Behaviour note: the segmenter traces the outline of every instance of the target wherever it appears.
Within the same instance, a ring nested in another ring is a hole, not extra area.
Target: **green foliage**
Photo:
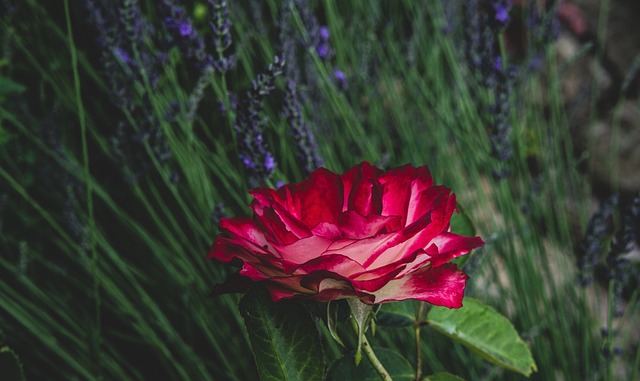
[[[233,6],[230,49],[237,64],[227,73],[204,73],[172,46],[154,84],[144,64],[138,66],[131,92],[117,93],[109,86],[114,78],[131,68],[104,68],[96,31],[82,6],[71,7],[67,23],[59,5],[35,0],[17,2],[16,10],[0,16],[0,326],[5,328],[6,344],[18,353],[28,380],[254,380],[258,377],[244,320],[237,310],[237,296],[209,297],[213,285],[222,282],[233,269],[204,259],[221,217],[249,213],[246,174],[237,153],[236,110],[232,107],[237,96],[245,95],[257,73],[263,72],[280,47],[282,1],[226,2]],[[333,54],[325,61],[303,43],[297,59],[286,64],[300,68],[301,116],[314,132],[325,167],[338,172],[366,159],[386,169],[407,163],[429,165],[437,183],[449,186],[466,209],[452,219],[452,232],[483,237],[488,244],[470,255],[459,258],[469,275],[467,294],[484,300],[521,329],[539,368],[531,380],[583,380],[602,374],[607,365],[599,332],[603,323],[587,303],[590,290],[575,287],[573,253],[588,220],[589,178],[580,169],[583,163],[576,157],[561,90],[562,75],[555,68],[555,50],[549,46],[544,56],[547,72],[524,74],[510,100],[514,156],[506,162],[513,176],[498,182],[490,175],[495,160],[490,154],[485,109],[476,106],[486,96],[471,78],[460,51],[461,30],[446,32],[447,20],[440,1],[308,1],[310,12],[329,27]],[[390,303],[381,307],[372,339],[378,355],[392,373],[413,379],[416,344],[412,325],[417,321],[415,302]],[[519,380],[526,376],[499,371],[448,338],[426,329],[421,331],[422,374],[450,371],[470,380]],[[260,116],[266,120],[264,140],[278,165],[265,185],[302,180],[304,169],[292,148],[295,143],[284,116],[282,102],[286,78],[279,79]],[[331,346],[331,334],[341,337],[348,349],[356,346],[337,323],[325,337],[327,363],[344,364],[346,371],[377,378],[366,357],[356,369],[352,354],[343,357]],[[624,377],[638,378],[638,348],[631,345],[612,361]],[[138,3],[159,37],[167,32],[155,1],[118,2],[118,5]],[[187,14],[195,15],[194,27],[207,36],[209,18],[204,1],[186,2]],[[152,137],[144,129],[150,119],[153,131],[165,137],[173,156],[166,161],[159,160]],[[134,47],[130,42],[121,42],[134,61],[162,45],[151,39]],[[449,331],[461,323],[455,311],[432,310],[428,319],[445,314],[438,322]],[[298,8],[291,16],[291,35],[303,40],[308,26]],[[532,363],[501,354],[486,355],[527,373]],[[124,161],[112,147],[124,141],[137,149],[135,160]],[[637,295],[615,326],[638,321]],[[338,68],[348,76],[348,88],[341,90],[332,74]],[[129,98],[144,110],[119,107],[118,102]],[[242,305],[271,312],[269,304]],[[494,315],[493,309],[478,307],[478,313]],[[133,176],[137,164],[144,164],[144,170]],[[305,312],[305,326],[315,333]],[[332,365],[330,377],[343,366]],[[129,135],[118,135],[120,125]],[[497,348],[479,348],[485,354]]]
[[[327,381],[359,380],[366,381],[379,381],[380,377],[366,356],[357,366],[354,361],[354,352],[349,352],[334,362],[331,367],[327,377]],[[415,376],[414,371],[411,365],[404,357],[393,350],[387,348],[373,347],[374,351],[382,364],[389,373],[393,380],[414,380]]]
[[[25,86],[14,81],[8,78],[0,76],[0,101],[3,97],[24,92],[26,88]]]
[[[427,315],[428,326],[439,332],[468,347],[482,357],[500,366],[528,376],[537,369],[528,346],[524,343],[509,320],[488,306],[475,299],[468,297],[464,299],[463,307],[459,309],[451,309],[434,306]]]
[[[246,328],[248,332],[261,381],[320,381],[324,379],[325,367],[325,362],[322,344],[314,322],[310,314],[299,302],[286,300],[278,303],[273,303],[267,291],[256,287],[243,296],[239,304],[239,310],[244,319]]]
[[[446,372],[440,372],[426,377],[425,381],[464,381],[463,379],[459,377]]]
[[[404,327],[413,326],[416,319],[416,310],[415,306],[417,302],[409,300],[400,302],[386,303],[381,306],[379,311],[376,314],[376,324],[383,327]]]

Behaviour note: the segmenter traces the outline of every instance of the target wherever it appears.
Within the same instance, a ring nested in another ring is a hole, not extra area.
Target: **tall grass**
[[[304,119],[312,131],[325,167],[340,172],[365,159],[385,168],[408,163],[429,165],[437,182],[450,186],[488,244],[469,261],[469,292],[507,314],[532,348],[539,371],[530,378],[540,380],[624,379],[638,374],[638,348],[629,343],[613,368],[604,355],[600,328],[606,324],[597,312],[608,308],[606,295],[592,295],[597,286],[578,287],[575,253],[591,212],[587,207],[592,189],[574,154],[553,48],[544,48],[545,71],[522,71],[509,99],[512,158],[502,162],[491,155],[488,107],[495,96],[476,80],[463,58],[462,36],[464,27],[444,2],[293,2],[267,1],[230,4],[232,46],[218,55],[234,54],[236,64],[227,72],[197,68],[176,45],[169,49],[148,38],[146,46],[126,46],[140,63],[145,52],[165,50],[167,55],[156,79],[147,66],[134,66],[103,67],[96,26],[87,22],[87,10],[75,3],[49,4],[28,0],[2,16],[3,58],[0,74],[25,88],[0,93],[0,192],[6,199],[0,217],[2,233],[0,264],[0,343],[10,346],[19,356],[28,379],[82,379],[253,380],[257,375],[234,295],[209,297],[213,284],[223,281],[232,270],[204,259],[221,216],[248,214],[249,172],[239,157],[238,144],[244,133],[234,127],[239,112],[233,104],[250,90],[251,81],[266,70],[286,43],[297,43],[296,60],[286,62],[284,78],[277,77],[259,116],[266,119],[262,139],[278,165],[262,182],[266,185],[301,180],[305,173],[283,111],[285,82],[295,69]],[[444,369],[470,379],[520,379],[475,358],[471,352],[424,330],[425,374]],[[415,361],[411,331],[381,329],[374,340],[380,345],[395,347]],[[313,48],[310,31],[312,19],[330,29],[331,56],[322,58]],[[137,107],[119,107],[109,82],[114,75],[130,75],[130,95]],[[184,1],[194,27],[209,37],[206,2]],[[170,34],[156,2],[148,1],[139,4],[158,35]],[[617,326],[638,320],[636,291],[624,316],[615,320]],[[512,175],[500,180],[491,175],[496,166],[507,166]],[[121,157],[114,150],[114,143],[127,143],[132,151]],[[285,12],[292,41],[283,41],[282,24]],[[162,141],[172,155],[167,161],[158,154]],[[346,87],[334,75],[335,68],[346,74]]]

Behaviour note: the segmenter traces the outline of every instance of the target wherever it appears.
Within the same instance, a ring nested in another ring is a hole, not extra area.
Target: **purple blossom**
[[[494,60],[493,69],[497,72],[502,72],[503,70],[503,66],[502,59],[500,56],[496,56]]]
[[[180,22],[178,25],[179,31],[181,36],[187,36],[191,34],[193,30],[190,20],[185,22]]]
[[[293,79],[288,79],[286,83],[285,100],[285,106],[284,113],[290,128],[290,132],[295,144],[295,155],[297,160],[302,164],[306,173],[309,174],[322,165],[322,159],[318,153],[318,148],[313,133],[304,119],[301,105],[298,99],[297,83]]]
[[[213,46],[217,55],[213,62],[214,67],[221,73],[223,74],[231,69],[235,61],[233,55],[226,52],[232,43],[232,40],[230,31],[232,24],[229,15],[229,11],[227,1],[223,0],[208,0],[209,7],[214,20],[210,23],[213,39]]]
[[[266,122],[262,114],[264,98],[269,95],[274,88],[275,77],[283,72],[284,61],[282,57],[276,56],[273,63],[269,65],[267,73],[258,75],[251,83],[251,87],[240,100],[237,109],[234,127],[238,145],[239,157],[244,165],[250,187],[256,187],[263,184],[271,175],[276,165],[275,160],[269,151],[263,137],[264,126]]]
[[[338,84],[338,86],[342,91],[346,90],[347,86],[347,78],[346,74],[336,67],[334,70],[334,76]]]
[[[166,53],[153,47],[158,45],[156,31],[146,19],[136,0],[124,0],[122,7],[114,7],[112,3],[106,0],[85,0],[84,4],[91,24],[97,32],[97,42],[102,52],[101,58],[105,80],[109,86],[111,98],[114,104],[125,113],[131,115],[130,121],[123,118],[117,122],[110,138],[111,154],[124,170],[125,181],[132,183],[153,168],[147,147],[151,147],[151,152],[157,161],[164,163],[171,157],[172,153],[165,135],[159,127],[158,115],[152,104],[151,96],[141,84],[149,83],[153,92],[158,82]]]
[[[133,61],[127,52],[123,50],[120,48],[117,47],[113,49],[113,50],[115,54],[119,59],[125,63],[129,64],[133,63]]]
[[[328,41],[330,36],[330,32],[327,26],[321,26],[318,31],[318,35],[322,41],[326,42]]]
[[[271,153],[267,152],[265,156],[265,162],[264,164],[267,171],[268,173],[272,173],[276,166],[275,161]]]
[[[183,7],[177,4],[176,0],[162,0],[160,3],[160,10],[164,16],[165,26],[168,30],[166,44],[169,48],[176,44],[184,57],[190,59],[201,69],[206,68],[212,60],[211,56],[206,52],[204,39],[193,26],[192,20],[187,14]]]
[[[323,60],[327,58],[329,55],[330,51],[330,47],[328,43],[320,43],[316,48],[316,52],[319,58],[323,59]]]
[[[499,29],[503,28],[508,24],[510,19],[509,12],[511,8],[511,4],[509,0],[493,0],[492,5],[495,13],[494,15],[494,19],[497,23],[497,28]]]
[[[501,23],[506,25],[508,23],[509,19],[509,13],[507,9],[503,6],[500,6],[496,7],[495,19]]]

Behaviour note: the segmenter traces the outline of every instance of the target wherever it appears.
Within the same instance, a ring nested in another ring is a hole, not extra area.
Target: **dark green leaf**
[[[464,381],[464,379],[450,373],[446,372],[438,372],[425,378],[425,381]]]
[[[0,96],[8,95],[14,93],[21,93],[25,91],[25,86],[15,82],[8,78],[0,77]]]
[[[380,381],[380,377],[371,364],[366,355],[363,360],[357,367],[353,360],[354,352],[349,352],[332,364],[327,377],[327,381],[349,381],[353,380],[362,381]],[[394,381],[411,380],[415,378],[414,370],[410,363],[402,356],[394,351],[384,348],[374,347],[374,352]]]
[[[25,379],[22,367],[18,357],[14,351],[7,347],[2,347],[0,350],[0,373],[2,376],[2,380],[11,381],[24,381]]]
[[[324,376],[325,364],[324,355],[318,331],[310,314],[299,302],[288,300],[273,303],[267,291],[261,288],[253,288],[240,301],[239,306],[252,346],[257,367],[262,381],[305,381],[322,380]]]
[[[405,327],[413,325],[416,318],[416,307],[415,309],[416,302],[408,299],[407,301],[384,303],[376,314],[376,322],[379,326],[396,328],[397,327]]]
[[[436,306],[432,307],[427,316],[428,326],[466,346],[487,360],[495,364],[527,376],[537,369],[528,346],[524,343],[509,320],[490,307],[475,299],[466,297],[463,302],[463,307],[459,309],[450,309]]]

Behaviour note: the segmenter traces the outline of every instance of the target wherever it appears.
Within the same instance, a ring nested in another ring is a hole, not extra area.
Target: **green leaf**
[[[407,301],[384,303],[376,314],[376,322],[379,326],[394,328],[405,327],[413,325],[416,318],[416,307],[415,309],[416,302],[408,299]]]
[[[284,300],[273,304],[268,293],[264,288],[252,288],[240,301],[239,306],[240,312],[243,317],[252,347],[261,381],[307,381],[320,380],[324,379],[325,363],[324,354],[320,339],[319,333],[309,312],[298,301]]]
[[[476,231],[475,227],[465,211],[466,210],[457,203],[458,213],[453,213],[450,222],[451,232],[461,235],[466,236],[476,236]]]
[[[424,381],[464,381],[464,379],[462,378],[447,372],[438,372],[425,378]]]
[[[459,309],[451,309],[436,306],[432,307],[427,316],[428,326],[466,346],[488,361],[505,368],[528,376],[537,369],[529,348],[522,340],[509,320],[490,307],[473,298],[465,297],[463,303],[463,307]]]
[[[353,318],[357,326],[358,338],[358,343],[357,348],[355,354],[355,363],[357,366],[360,362],[362,357],[361,354],[361,350],[364,334],[366,330],[371,314],[372,310],[372,306],[362,303],[359,299],[355,298],[348,298],[347,301],[349,305],[351,312]]]
[[[464,236],[469,236],[471,237],[476,235],[476,231],[475,227],[462,206],[461,207],[458,203],[457,206],[459,213],[453,213],[450,222],[451,232],[457,234]],[[470,253],[462,256],[451,260],[452,263],[456,263],[461,269],[469,259],[473,252]]]
[[[334,362],[328,372],[327,381],[343,381],[347,380],[370,381],[380,381],[380,377],[367,357],[365,356],[363,361],[357,366],[353,362],[354,352],[350,352]],[[414,380],[415,376],[413,366],[403,357],[394,351],[385,348],[375,347],[373,349],[376,355],[394,381],[405,380]]]
[[[2,379],[8,381],[24,381],[25,379],[23,371],[22,366],[17,355],[14,351],[7,347],[2,347],[0,350],[0,374],[2,374]]]

